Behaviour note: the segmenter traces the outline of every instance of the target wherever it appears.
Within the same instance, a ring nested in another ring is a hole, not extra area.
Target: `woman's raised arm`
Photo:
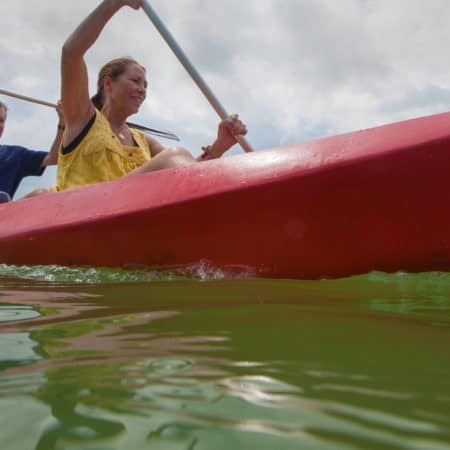
[[[90,99],[88,83],[88,72],[84,57],[85,53],[96,41],[104,27],[113,15],[125,5],[137,9],[142,6],[143,0],[103,0],[81,23],[65,42],[62,49],[61,64],[61,100],[63,105],[66,124],[66,132],[64,138],[64,144],[70,142],[79,134],[94,112],[94,107]]]

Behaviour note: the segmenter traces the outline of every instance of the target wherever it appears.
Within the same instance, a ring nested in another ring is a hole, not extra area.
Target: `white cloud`
[[[305,140],[447,110],[450,99],[450,63],[445,51],[450,40],[450,30],[446,22],[450,12],[450,3],[446,0],[306,0],[257,0],[220,2],[216,0],[155,0],[150,2],[228,112],[239,112],[249,127],[248,141],[257,149]],[[105,61],[118,55],[132,55],[147,67],[150,84],[147,103],[133,121],[174,132],[182,138],[182,144],[198,155],[201,146],[213,141],[218,120],[215,113],[158,34],[143,12],[124,9],[113,18],[87,56],[92,90],[95,85],[96,72]],[[68,34],[97,3],[89,0],[55,2],[48,0],[16,0],[0,4],[2,70],[0,74],[0,88],[55,102],[59,96],[59,58],[61,45]],[[2,142],[22,144],[37,148],[48,148],[53,136],[57,116],[47,108],[1,97],[10,105],[10,116]],[[27,188],[53,182],[51,173],[44,179],[34,178],[27,182]]]

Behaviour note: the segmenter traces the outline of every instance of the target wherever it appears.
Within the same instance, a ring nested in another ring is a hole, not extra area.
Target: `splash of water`
[[[104,283],[133,283],[190,280],[198,280],[202,281],[219,280],[234,278],[249,278],[253,273],[247,268],[232,268],[228,271],[221,269],[206,261],[178,268],[162,270],[140,269],[132,269],[97,267],[70,267],[54,265],[19,266],[0,264],[0,277],[10,277],[35,280],[53,283],[99,284]]]

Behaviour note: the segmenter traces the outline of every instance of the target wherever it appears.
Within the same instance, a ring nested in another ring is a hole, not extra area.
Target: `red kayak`
[[[226,272],[244,272],[263,277],[308,279],[346,276],[374,271],[419,271],[450,270],[450,112],[298,144],[264,150],[137,176],[0,205],[0,263],[19,265],[62,265],[128,267],[147,267],[158,270],[173,270],[205,262]]]

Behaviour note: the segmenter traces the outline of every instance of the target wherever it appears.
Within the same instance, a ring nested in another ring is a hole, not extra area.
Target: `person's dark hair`
[[[91,99],[92,102],[97,109],[102,110],[104,103],[104,98],[103,81],[105,76],[109,76],[113,80],[117,79],[121,75],[125,72],[128,66],[136,64],[140,65],[137,61],[132,58],[128,57],[120,57],[112,60],[105,64],[101,69],[98,76],[97,87],[97,92]],[[141,66],[144,70],[146,69]]]

